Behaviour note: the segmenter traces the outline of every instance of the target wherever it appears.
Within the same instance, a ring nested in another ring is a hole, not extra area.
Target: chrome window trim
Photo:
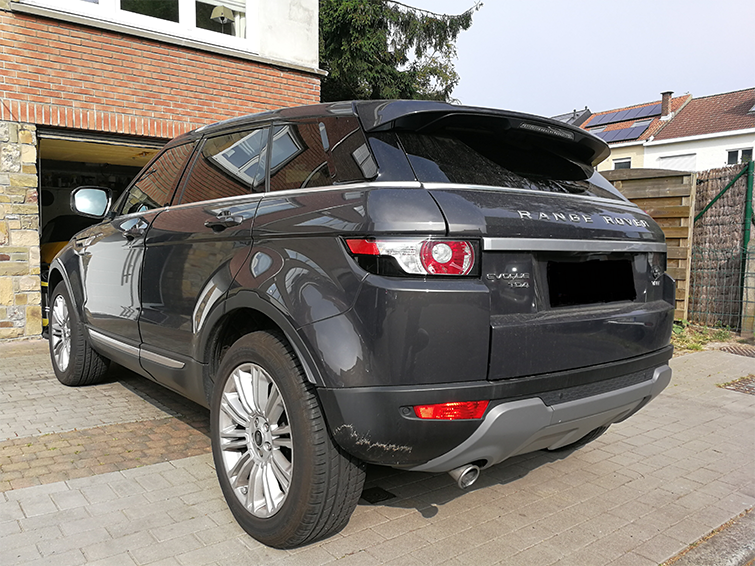
[[[345,183],[320,187],[291,189],[278,191],[270,191],[263,194],[268,198],[275,197],[279,195],[284,196],[304,194],[337,190],[341,191],[346,190],[380,188],[418,189],[422,188],[422,184],[417,181],[375,181],[373,182],[365,182]]]
[[[578,240],[535,238],[483,238],[483,250],[488,251],[555,251],[578,252],[659,252],[666,253],[666,243],[656,242],[647,242],[612,240]]]

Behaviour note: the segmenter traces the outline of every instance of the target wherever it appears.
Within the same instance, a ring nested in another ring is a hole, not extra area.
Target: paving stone
[[[107,539],[100,541],[94,541],[90,544],[82,544],[81,547],[84,554],[88,560],[96,561],[115,556],[120,555],[126,552],[131,553],[138,549],[146,547],[155,543],[155,539],[146,532],[142,531],[136,533],[115,538],[111,538],[109,533]]]
[[[8,438],[0,443],[0,511],[0,564],[49,559],[38,550],[70,563],[181,566],[194,564],[353,565],[369,564],[438,565],[530,564],[644,566],[668,559],[679,549],[755,503],[751,431],[755,425],[755,397],[715,387],[726,371],[736,374],[742,367],[706,352],[673,360],[675,386],[628,421],[616,425],[594,443],[566,456],[542,453],[519,456],[486,470],[472,490],[460,491],[446,474],[421,474],[369,467],[367,485],[393,491],[397,498],[374,505],[360,505],[342,533],[295,551],[270,550],[247,536],[235,522],[220,493],[209,451],[207,411],[131,374],[115,382],[82,389],[59,388],[50,370],[28,355],[13,371],[0,366],[0,385],[8,400],[36,403],[41,420],[34,422],[24,412],[8,413],[21,431],[48,426],[51,434]],[[56,419],[100,423],[80,430],[55,431]],[[143,403],[159,417],[131,421],[123,415]],[[2,559],[6,552],[18,553],[12,560]],[[28,464],[26,468],[6,470],[15,464]]]

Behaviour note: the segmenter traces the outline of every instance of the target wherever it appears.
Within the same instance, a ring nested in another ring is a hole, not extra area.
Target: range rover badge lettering
[[[548,212],[540,211],[517,210],[520,220],[539,220],[570,223],[577,223],[594,224],[593,216],[587,214],[581,213]],[[649,223],[645,220],[638,219],[633,217],[628,218],[601,214],[598,218],[602,219],[605,224],[619,226],[649,227]]]

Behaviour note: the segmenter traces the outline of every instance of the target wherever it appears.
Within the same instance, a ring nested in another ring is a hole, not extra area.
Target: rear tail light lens
[[[440,404],[414,406],[414,411],[416,416],[421,419],[444,420],[481,419],[487,408],[489,401],[483,400],[484,401],[451,402]]]
[[[472,272],[475,262],[475,247],[472,242],[451,240],[415,239],[347,239],[346,243],[352,254],[359,256],[380,256],[393,258],[402,270],[407,274],[426,275],[452,275],[461,276],[468,275]]]

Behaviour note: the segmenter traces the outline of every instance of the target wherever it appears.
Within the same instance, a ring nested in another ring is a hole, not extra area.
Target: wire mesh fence
[[[749,226],[752,221],[752,207],[747,205],[747,201],[752,199],[752,164],[712,170],[700,173],[697,180],[696,211],[691,254],[689,320],[696,324],[725,327],[735,331],[751,333],[755,330],[755,255],[749,241]]]

